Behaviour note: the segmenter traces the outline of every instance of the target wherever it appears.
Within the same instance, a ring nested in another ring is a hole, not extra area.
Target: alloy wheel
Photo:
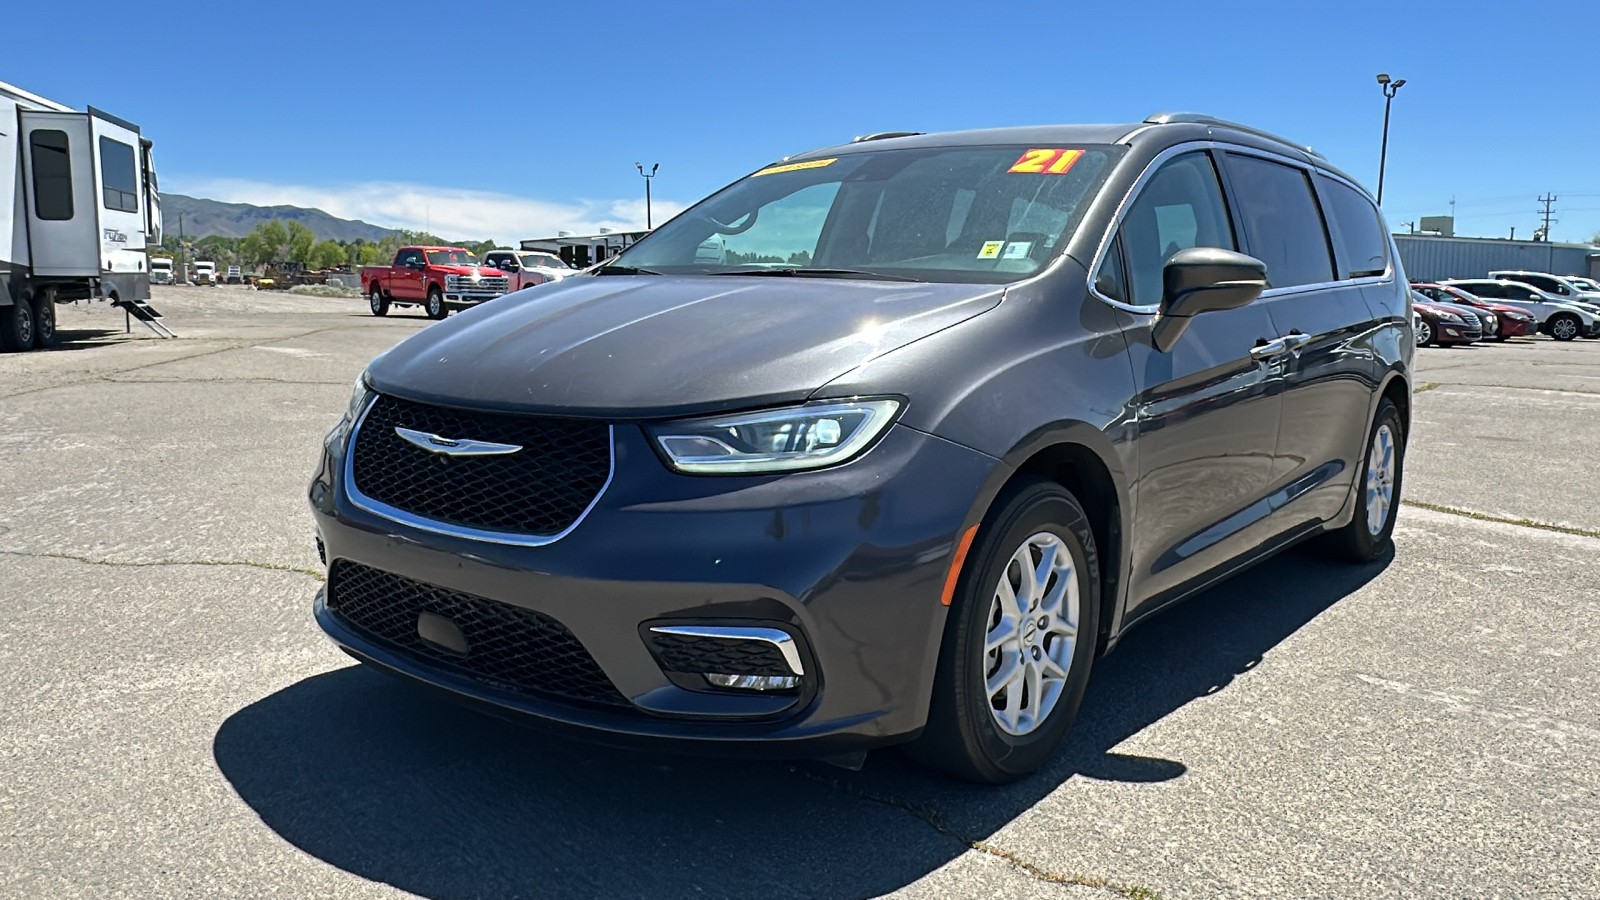
[[[1394,434],[1390,425],[1385,422],[1376,432],[1369,453],[1366,475],[1366,503],[1368,532],[1375,537],[1382,533],[1388,521],[1393,500],[1396,465]]]
[[[1009,560],[994,591],[989,612],[982,670],[991,714],[1002,731],[1015,736],[1025,736],[1038,729],[1054,709],[1066,686],[1078,635],[1080,596],[1078,573],[1070,550],[1058,536],[1049,532],[1037,532],[1022,543]]]
[[[1563,317],[1552,323],[1552,335],[1559,340],[1570,340],[1576,337],[1578,330],[1577,324],[1570,318]]]
[[[1431,325],[1424,320],[1420,325],[1415,334],[1415,341],[1417,346],[1423,346],[1429,343],[1432,339],[1432,332]]]

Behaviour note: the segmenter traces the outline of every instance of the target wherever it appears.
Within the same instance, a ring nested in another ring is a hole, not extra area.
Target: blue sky
[[[643,186],[633,162],[662,164],[654,185],[656,221],[742,174],[785,155],[875,130],[935,130],[1055,122],[1133,121],[1159,110],[1198,110],[1268,128],[1315,147],[1371,187],[1376,183],[1383,100],[1373,75],[1383,70],[1408,81],[1394,105],[1385,205],[1392,226],[1456,207],[1458,234],[1530,236],[1542,192],[1558,194],[1556,240],[1585,240],[1600,230],[1600,11],[1590,2],[1417,2],[1337,7],[1293,2],[1119,3],[703,3],[427,4],[405,2],[164,3],[159,10],[91,0],[68,7],[28,2],[6,14],[8,29],[42,39],[7,43],[0,79],[80,108],[89,103],[136,122],[155,140],[163,189],[244,202],[308,205],[390,226],[430,228],[449,237],[513,239],[568,229],[643,225]],[[96,66],[87,48],[105,48],[109,59],[141,45],[150,53]],[[66,57],[57,36],[86,51]]]

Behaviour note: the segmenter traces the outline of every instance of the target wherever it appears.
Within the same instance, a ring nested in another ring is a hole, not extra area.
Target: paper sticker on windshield
[[[1023,155],[1007,172],[1011,173],[1056,174],[1066,174],[1083,155],[1084,151],[1079,149],[1056,149],[1029,149]]]
[[[1005,243],[1004,241],[988,241],[983,244],[977,256],[978,259],[991,259],[998,258]]]
[[[787,172],[826,167],[836,162],[837,158],[822,159],[774,166],[755,172],[753,177]]]
[[[1011,242],[1005,246],[1004,250],[1001,256],[1002,259],[1026,259],[1032,247],[1032,242]]]

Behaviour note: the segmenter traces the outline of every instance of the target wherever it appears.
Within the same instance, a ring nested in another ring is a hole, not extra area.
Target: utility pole
[[[184,229],[184,218],[181,213],[179,217],[180,223],[180,234],[178,271],[177,273],[178,283],[187,283],[186,252],[187,247]]]
[[[1550,241],[1550,226],[1560,221],[1552,218],[1552,211],[1553,205],[1558,199],[1557,195],[1547,194],[1537,199],[1544,207],[1540,214],[1543,220],[1542,234],[1545,241]]]
[[[1415,221],[1408,222],[1402,223],[1408,230],[1408,234],[1415,234]]]

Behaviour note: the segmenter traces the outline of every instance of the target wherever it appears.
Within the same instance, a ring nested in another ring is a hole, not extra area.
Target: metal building
[[[1408,234],[1396,234],[1395,239],[1408,278],[1413,281],[1432,281],[1449,278],[1483,278],[1492,270],[1513,269],[1592,277],[1600,276],[1600,247],[1585,244]]]

